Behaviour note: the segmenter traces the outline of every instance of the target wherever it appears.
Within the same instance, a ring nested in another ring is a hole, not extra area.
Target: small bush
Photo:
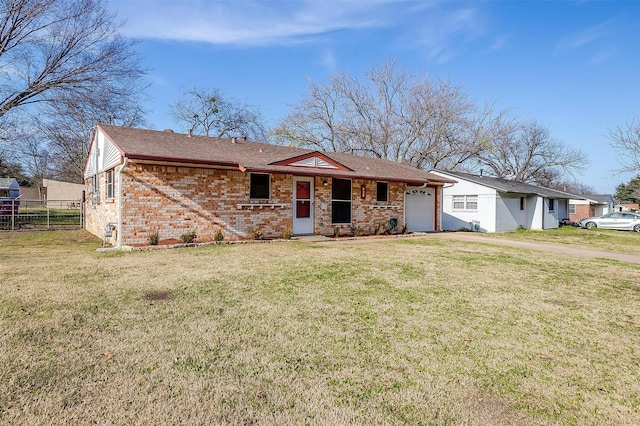
[[[148,239],[149,245],[158,245],[159,241],[159,232],[156,228],[150,235]]]
[[[375,228],[374,233],[377,235],[381,235],[385,233],[386,231],[386,227],[384,223],[378,223]]]
[[[406,224],[404,224],[402,228],[402,234],[408,234],[408,225]]]
[[[364,231],[364,230],[361,226],[357,225],[351,225],[351,233],[355,236],[359,236],[363,235]]]
[[[292,238],[292,227],[286,227],[283,231],[283,238],[286,240],[288,240]]]
[[[336,226],[334,229],[334,237],[337,238],[340,236],[341,232],[340,233],[340,228]]]
[[[191,230],[186,233],[182,234],[180,237],[180,241],[185,244],[194,243],[196,239],[196,232],[195,230]]]
[[[223,229],[217,228],[214,235],[214,240],[217,242],[223,241],[224,237],[222,230]]]
[[[254,230],[252,234],[254,240],[263,240],[264,238],[264,231],[259,229],[260,230]]]

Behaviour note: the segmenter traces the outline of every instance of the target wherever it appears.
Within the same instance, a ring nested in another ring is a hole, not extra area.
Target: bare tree
[[[183,130],[188,130],[197,134],[220,137],[229,137],[243,135],[253,140],[265,140],[267,132],[262,115],[255,108],[227,97],[218,89],[191,88],[184,91],[183,97],[170,106],[170,113],[176,122],[182,126]]]
[[[114,15],[106,9],[104,0],[1,0],[0,5],[0,72],[2,79],[0,86],[0,117],[20,107],[44,103],[52,104],[71,96],[81,95],[89,99],[95,86],[109,81],[122,81],[141,77],[145,72],[140,69],[138,56],[132,51],[133,42],[125,39],[119,34]]]
[[[619,125],[614,129],[609,129],[608,137],[611,141],[611,145],[617,153],[620,166],[619,172],[628,172],[637,173],[640,169],[640,118],[635,116],[623,126]]]
[[[463,92],[462,87],[447,80],[431,81],[428,76],[418,77],[397,68],[393,60],[380,67],[372,67],[361,80],[346,73],[335,74],[326,82],[316,83],[309,81],[309,92],[280,123],[273,132],[276,143],[289,144],[327,151],[348,152],[396,161],[424,169],[435,168],[454,168],[476,155],[495,135],[507,123],[505,111],[496,112],[491,104],[481,109]]]
[[[596,190],[591,186],[578,181],[560,180],[551,183],[548,187],[554,189],[561,191],[567,192],[572,194],[583,195],[597,194]]]
[[[143,78],[146,71],[140,67],[140,58],[133,49],[135,42],[124,38],[118,32],[120,25],[115,19],[115,15],[107,10],[105,0],[0,0],[0,138],[26,168],[38,175],[44,175],[41,165],[47,164],[46,172],[70,181],[80,181],[91,133],[97,121],[125,125],[138,125],[141,120],[141,96],[147,85]]]
[[[535,121],[516,125],[511,131],[489,142],[487,148],[476,156],[477,167],[488,167],[495,176],[522,182],[537,184],[548,187],[568,174],[571,175],[584,169],[588,163],[588,159],[585,153],[578,149],[570,147],[551,137],[549,130]]]
[[[47,144],[51,158],[55,178],[65,181],[83,183],[82,175],[96,123],[102,123],[130,127],[137,127],[146,125],[141,103],[142,90],[147,85],[141,80],[138,85],[130,85],[127,90],[122,90],[115,94],[110,85],[106,87],[97,86],[91,99],[82,100],[71,98],[50,106],[43,112],[43,120],[37,121],[37,130]]]

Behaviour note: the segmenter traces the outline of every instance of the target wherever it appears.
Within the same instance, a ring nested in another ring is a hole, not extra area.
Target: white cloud
[[[614,20],[610,19],[599,24],[586,29],[582,31],[567,35],[557,43],[555,49],[556,53],[582,48],[600,41],[608,37],[614,25]]]
[[[476,40],[486,35],[486,19],[481,10],[464,4],[460,7],[455,3],[448,3],[445,8],[433,9],[426,14],[416,37],[416,42],[425,46],[429,57],[439,63],[445,63],[460,55],[463,49],[464,43]],[[451,7],[458,8],[451,11]]]
[[[500,50],[505,47],[510,38],[511,37],[505,36],[498,36],[490,47],[489,51],[491,52],[495,52]]]
[[[124,31],[131,37],[203,42],[224,45],[262,45],[300,42],[312,37],[343,29],[355,29],[381,27],[387,25],[386,18],[387,14],[380,12],[391,5],[399,3],[395,0],[380,0],[371,2],[359,1],[312,1],[308,0],[292,1],[270,0],[266,1],[246,0],[239,1],[173,0],[112,0],[111,4],[120,17],[128,20]]]

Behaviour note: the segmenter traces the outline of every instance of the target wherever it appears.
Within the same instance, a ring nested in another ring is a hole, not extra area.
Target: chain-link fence
[[[84,226],[83,203],[79,200],[57,200],[53,201],[41,200],[29,200],[4,198],[0,198],[0,230],[8,231],[19,230],[71,229],[78,229]]]

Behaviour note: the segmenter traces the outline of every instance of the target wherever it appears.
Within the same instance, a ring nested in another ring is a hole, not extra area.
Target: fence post
[[[15,225],[15,199],[12,199],[11,202],[11,230],[14,231]]]

